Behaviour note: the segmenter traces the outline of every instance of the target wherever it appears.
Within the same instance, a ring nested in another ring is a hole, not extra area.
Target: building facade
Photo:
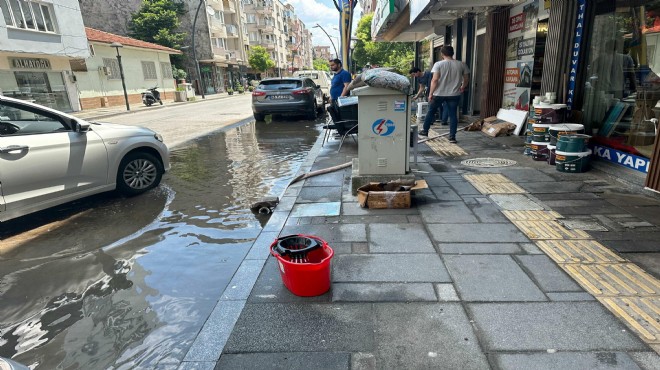
[[[431,63],[440,59],[439,50],[442,45],[453,45],[457,58],[468,64],[472,72],[470,89],[462,96],[460,108],[465,115],[478,113],[483,117],[493,116],[503,107],[532,111],[534,97],[555,92],[558,103],[567,104],[568,112],[565,121],[581,123],[592,137],[594,155],[604,162],[613,162],[634,177],[643,176],[648,189],[660,190],[660,146],[658,136],[658,121],[660,117],[660,65],[655,58],[660,32],[660,0],[556,0],[484,1],[478,6],[457,0],[421,0],[417,1],[377,0],[372,31],[374,39],[384,41],[413,41],[430,40],[432,44],[428,55],[419,56]]]
[[[313,58],[316,59],[323,59],[327,61],[328,60],[332,59],[333,55],[334,55],[331,51],[329,46],[314,46],[313,49]]]
[[[64,111],[79,111],[80,107],[75,80],[70,63],[72,59],[85,58],[90,55],[81,14],[76,0],[46,1],[4,1],[0,2],[1,17],[0,22],[0,90],[3,95],[31,101]]]
[[[122,65],[129,104],[141,104],[141,93],[147,89],[155,86],[159,87],[162,100],[174,98],[175,82],[172,75],[172,66],[170,60],[170,55],[182,54],[180,51],[154,44],[89,28],[86,28],[86,35],[89,42],[90,58],[72,60],[71,64],[79,94],[80,105],[83,110],[111,106],[123,106],[125,101],[117,56],[118,52],[122,59]],[[123,46],[117,49],[110,45],[117,42]]]

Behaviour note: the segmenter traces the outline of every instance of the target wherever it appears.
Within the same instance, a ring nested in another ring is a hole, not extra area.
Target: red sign
[[[525,13],[521,13],[514,16],[510,17],[509,22],[509,33],[514,32],[520,30],[524,28],[525,18]]]
[[[520,76],[518,68],[506,68],[505,71],[505,83],[510,83],[517,84],[519,81]]]

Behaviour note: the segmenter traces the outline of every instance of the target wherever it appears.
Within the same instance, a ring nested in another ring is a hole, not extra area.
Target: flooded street
[[[249,211],[250,204],[267,196],[281,196],[319,134],[319,127],[315,121],[253,122],[200,138],[171,152],[172,168],[159,188],[135,198],[122,198],[114,194],[102,194],[9,222],[0,225],[0,355],[38,369],[56,369],[153,368],[157,366],[178,365],[268,218]]]

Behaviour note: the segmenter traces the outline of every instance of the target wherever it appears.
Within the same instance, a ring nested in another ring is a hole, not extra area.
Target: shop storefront
[[[70,98],[66,81],[71,74],[69,69],[64,68],[69,66],[68,58],[43,57],[5,56],[0,64],[0,90],[3,95],[33,102],[66,112],[74,111]]]
[[[590,26],[584,46],[586,54],[583,60],[586,64],[583,77],[584,91],[582,111],[585,128],[594,134],[595,154],[605,159],[647,174],[652,159],[660,115],[660,1],[610,0],[599,0],[587,3],[592,19],[587,20]]]

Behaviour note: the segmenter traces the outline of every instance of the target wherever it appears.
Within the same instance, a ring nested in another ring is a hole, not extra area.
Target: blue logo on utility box
[[[392,134],[395,130],[395,125],[393,121],[388,119],[379,119],[375,121],[372,125],[372,130],[376,135],[381,136],[388,136]]]

